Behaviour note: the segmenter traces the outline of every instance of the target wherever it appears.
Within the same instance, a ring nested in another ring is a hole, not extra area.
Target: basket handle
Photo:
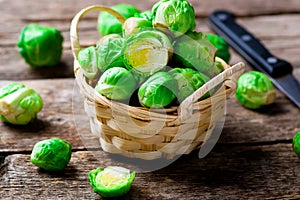
[[[178,108],[178,118],[177,120],[183,121],[191,117],[193,109],[193,104],[199,100],[202,96],[215,87],[220,84],[224,82],[224,85],[232,89],[232,93],[234,90],[235,92],[237,79],[240,77],[245,70],[245,64],[242,62],[240,62],[231,67],[227,68],[222,72],[206,83],[183,101]],[[224,67],[224,62],[223,65]]]
[[[88,13],[94,11],[104,11],[109,13],[113,15],[123,24],[126,19],[119,13],[116,11],[108,7],[100,5],[94,5],[92,6],[86,7],[76,14],[71,23],[70,32],[70,37],[72,52],[75,59],[76,61],[78,58],[78,52],[80,51],[81,47],[80,48],[80,43],[78,35],[78,24],[80,19]]]

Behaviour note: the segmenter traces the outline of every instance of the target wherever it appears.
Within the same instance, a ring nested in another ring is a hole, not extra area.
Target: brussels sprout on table
[[[80,65],[84,75],[90,80],[92,80],[96,78],[99,73],[98,64],[98,56],[96,50],[97,49],[93,46],[90,46],[79,51],[78,56],[78,61]]]
[[[97,26],[99,33],[103,36],[110,34],[121,34],[122,32],[122,24],[112,15],[106,12],[102,12],[99,14],[98,21],[98,26]],[[125,18],[133,17],[136,13],[140,13],[140,12],[137,8],[132,5],[128,4],[118,4],[116,5],[111,7],[111,8],[119,13]]]
[[[175,63],[180,64],[185,67],[192,68],[209,76],[210,77],[214,76],[222,71],[215,63],[215,57],[216,49],[205,37],[201,32],[190,32],[180,37],[175,40],[174,48],[173,61]]]
[[[132,74],[131,73],[131,72],[124,68],[119,67],[115,67],[109,69],[103,73],[98,82],[95,88],[96,91],[110,99],[115,100],[125,100],[130,98],[136,88],[136,80]]]
[[[133,181],[135,177],[135,172],[131,172],[127,169],[122,167],[116,166],[108,166],[110,167],[102,168],[98,168],[93,170],[89,172],[88,176],[90,181],[90,183],[96,193],[100,194],[103,197],[118,197],[123,195],[127,193],[130,189]]]
[[[221,58],[222,59],[227,63],[229,62],[230,58],[229,46],[223,37],[213,34],[206,34],[206,38],[217,48],[216,56]]]
[[[35,144],[32,151],[30,159],[33,164],[39,167],[48,171],[59,171],[65,169],[65,168],[68,164],[71,158],[72,148],[70,144],[64,140],[57,138],[51,138],[49,139],[43,140]]]
[[[251,71],[243,74],[238,80],[237,84],[236,97],[239,102],[244,106],[247,108],[252,109],[257,109],[265,105],[267,105],[271,104],[275,101],[276,97],[276,94],[275,89],[270,79],[263,73],[256,71]]]
[[[296,135],[293,137],[293,141],[292,146],[294,151],[299,158],[300,158],[300,131],[298,131]]]
[[[124,51],[124,63],[127,69],[130,70],[132,69],[135,72],[144,76],[149,76],[159,71],[164,70],[167,64],[172,53],[173,49],[172,45],[168,37],[164,33],[154,30],[146,30],[148,31],[143,31],[133,35],[127,39],[127,43],[126,47]]]
[[[152,21],[146,18],[130,17],[124,22],[123,27],[123,35],[126,39],[127,38],[132,35],[148,28],[148,29],[152,27]]]
[[[189,68],[174,68],[168,72],[177,82],[179,90],[178,91],[177,97],[179,102],[182,102],[185,98],[189,96],[195,91],[203,85],[210,80],[210,78],[204,74],[202,73]],[[202,97],[202,99],[206,98],[210,96],[209,92]]]
[[[19,53],[31,67],[55,66],[60,61],[62,53],[62,49],[63,37],[60,32],[56,28],[50,27],[44,27],[37,24],[29,24],[22,29],[17,45],[19,48]]]
[[[176,98],[176,94],[178,93],[178,86],[176,80],[167,72],[158,72],[153,75],[141,85],[138,91],[138,96],[140,104],[146,107],[157,108],[161,108],[167,106]]]
[[[97,46],[98,64],[98,68],[99,68],[101,72],[105,72],[108,69],[114,67],[120,67],[124,66],[124,62],[123,64],[124,59],[125,39],[116,37],[110,37],[103,41],[102,44]]]
[[[186,0],[160,0],[159,2],[154,5],[152,9],[153,19],[153,26],[156,28],[161,29],[164,31],[167,29],[171,31],[175,37],[178,37],[184,34],[189,31],[193,31],[196,28],[194,9],[192,5]]]
[[[43,102],[39,94],[32,89],[27,87],[20,83],[12,83],[5,86],[0,89],[0,119],[5,122],[17,125],[25,125],[29,123],[36,118],[37,113],[41,110],[43,106]]]

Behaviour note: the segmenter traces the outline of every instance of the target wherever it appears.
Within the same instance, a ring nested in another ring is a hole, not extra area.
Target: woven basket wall
[[[91,129],[92,133],[98,136],[101,146],[103,150],[110,153],[119,154],[129,157],[150,160],[160,158],[164,158],[171,159],[175,156],[189,153],[195,149],[199,148],[208,140],[214,129],[218,121],[224,116],[226,101],[235,91],[237,79],[244,71],[245,67],[243,63],[239,63],[233,66],[230,66],[220,59],[216,58],[224,66],[224,71],[213,78],[187,98],[177,107],[173,107],[164,109],[150,109],[142,107],[134,107],[120,102],[112,101],[97,93],[91,85],[89,85],[83,74],[77,59],[78,52],[81,49],[78,36],[78,21],[87,13],[93,11],[106,11],[116,16],[119,21],[124,22],[125,19],[118,13],[106,7],[96,5],[81,10],[74,18],[72,22],[70,31],[72,50],[74,57],[74,73],[81,92],[84,96],[84,104],[85,110],[90,120]],[[199,101],[202,96],[213,88],[218,90],[209,98]]]

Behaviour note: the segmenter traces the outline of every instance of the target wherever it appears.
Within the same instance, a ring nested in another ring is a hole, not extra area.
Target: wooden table
[[[0,199],[102,199],[92,190],[87,177],[87,173],[96,167],[117,164],[116,159],[101,151],[99,157],[94,156],[93,148],[97,148],[98,140],[92,136],[82,139],[81,135],[90,132],[89,125],[75,127],[88,121],[84,113],[80,112],[81,98],[76,89],[73,73],[73,58],[71,53],[69,35],[70,21],[79,10],[93,4],[101,4],[110,6],[121,2],[117,0],[106,1],[96,0],[55,0],[47,1],[43,0],[19,1],[0,0],[1,17],[0,22],[0,86],[15,81],[19,81],[33,88],[40,93],[44,101],[45,106],[34,123],[26,127],[11,126],[0,123]],[[210,154],[203,159],[199,159],[197,150],[188,156],[183,156],[169,166],[153,172],[143,173],[138,173],[131,190],[124,198],[129,199],[266,199],[300,199],[300,160],[292,150],[291,142],[294,135],[300,128],[300,110],[291,103],[281,92],[277,91],[278,97],[275,104],[258,111],[253,111],[242,108],[233,96],[227,103],[228,107],[225,125],[219,142]],[[300,5],[298,0],[287,0],[283,1],[269,0],[254,0],[250,1],[230,0],[223,1],[197,0],[191,0],[196,10],[198,30],[206,33],[210,31],[207,25],[207,15],[215,9],[220,8],[231,10],[238,16],[238,21],[249,29],[271,49],[274,54],[290,61],[295,67],[294,74],[300,80],[300,31],[299,27],[300,15]],[[16,44],[21,28],[31,22],[57,27],[62,32],[65,39],[62,61],[57,67],[34,70],[30,68],[18,54]],[[73,147],[72,158],[66,170],[60,173],[47,173],[30,164],[29,157],[34,144],[39,141],[51,137],[58,137],[69,141]],[[85,17],[81,23],[79,29],[82,45],[92,45],[99,39],[96,29],[96,22],[97,12]],[[142,10],[150,9],[155,0],[139,1],[130,0],[125,2],[133,4]],[[243,60],[237,53],[232,51],[231,65]],[[251,66],[247,65],[247,70],[251,70]]]

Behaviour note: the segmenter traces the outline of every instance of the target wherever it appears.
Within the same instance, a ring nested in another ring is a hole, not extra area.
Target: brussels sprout
[[[154,17],[153,22],[153,26],[157,28],[168,29],[173,33],[175,37],[178,37],[184,34],[189,31],[193,31],[196,28],[194,9],[192,5],[186,0],[161,0],[153,6],[152,11],[152,13]]]
[[[215,63],[215,57],[216,49],[205,37],[201,32],[190,32],[186,34],[175,40],[174,49],[173,62],[177,63],[189,68],[193,68],[200,72],[204,73],[210,77],[212,77],[221,72],[221,70]]]
[[[125,39],[116,37],[113,37],[106,39],[102,44],[97,46],[98,64],[98,68],[99,68],[101,72],[105,72],[108,69],[114,67],[120,67],[124,66],[123,59],[124,61],[124,59]]]
[[[27,87],[20,83],[12,83],[5,86],[0,89],[0,118],[2,121],[17,125],[25,125],[35,119],[38,112],[43,108],[43,104],[42,100],[39,94],[32,89]]]
[[[205,34],[206,38],[217,48],[216,56],[221,58],[227,63],[229,62],[230,58],[229,46],[228,45],[224,38],[218,35],[212,34]]]
[[[96,45],[96,49],[97,48],[105,43],[111,38],[122,38],[122,36],[118,34],[109,34],[104,36],[100,39],[99,39]]]
[[[273,85],[270,79],[264,74],[260,72],[255,71],[251,71],[245,73],[239,78],[237,83],[238,85],[236,92],[236,97],[241,104],[247,108],[252,109],[257,109],[261,107],[262,106],[271,104],[275,101],[276,97],[276,93]]]
[[[17,45],[19,48],[19,53],[31,67],[55,66],[60,60],[62,53],[62,49],[63,37],[60,32],[56,28],[50,27],[44,27],[37,24],[29,24],[22,29]]]
[[[292,146],[294,151],[299,158],[300,158],[300,132],[299,130],[295,136],[294,135]]]
[[[124,68],[119,67],[115,67],[109,69],[103,73],[98,82],[95,88],[96,91],[110,99],[117,100],[125,100],[129,98],[133,93],[136,88],[136,81],[134,77],[131,73],[131,72]]]
[[[179,102],[182,102],[185,98],[189,96],[195,91],[211,79],[207,76],[199,72],[189,68],[175,68],[171,70],[170,69],[169,73],[177,82],[179,90],[178,91],[177,97]],[[202,97],[202,99],[206,98],[210,96],[209,92]]]
[[[158,71],[164,70],[166,66],[171,55],[173,50],[172,45],[168,37],[163,33],[158,31],[152,30],[146,30],[148,31],[143,31],[132,36],[127,39],[127,44],[124,53],[124,63],[127,69],[131,69],[137,73],[141,74],[144,76],[149,76],[153,74]]]
[[[34,145],[31,155],[30,160],[33,164],[39,167],[48,171],[59,171],[65,169],[65,168],[68,164],[71,158],[72,149],[71,145],[67,142],[61,139],[57,138],[52,138],[40,141]]]
[[[80,65],[84,75],[90,80],[92,80],[96,78],[99,73],[99,70],[97,65],[98,63],[96,48],[94,46],[90,46],[79,51],[78,56],[78,61]]]
[[[122,24],[112,15],[106,12],[101,12],[98,17],[98,26],[97,26],[99,33],[103,36],[110,34],[120,34],[122,31]],[[132,5],[128,4],[118,4],[116,5],[111,7],[111,8],[119,13],[126,19],[130,17],[133,17],[136,13],[140,13],[140,12],[137,8]]]
[[[123,195],[127,193],[130,189],[133,181],[135,177],[135,172],[131,172],[127,169],[122,167],[116,166],[108,166],[110,167],[102,168],[98,168],[93,170],[89,172],[88,176],[90,181],[90,183],[96,193],[100,194],[103,197],[118,197]]]
[[[153,19],[152,10],[146,10],[146,11],[139,13],[137,13],[133,16],[135,17],[147,19],[147,20],[152,22]]]
[[[123,27],[123,35],[126,39],[127,38],[130,36],[148,28],[152,27],[152,22],[149,20],[145,18],[131,17],[124,22]]]
[[[176,98],[176,94],[178,93],[178,86],[176,80],[167,72],[158,72],[153,75],[141,85],[138,91],[138,96],[140,104],[146,107],[157,108],[159,108],[167,106]]]

